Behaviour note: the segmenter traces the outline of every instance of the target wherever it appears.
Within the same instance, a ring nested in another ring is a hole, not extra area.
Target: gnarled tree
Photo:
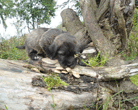
[[[78,16],[77,16],[76,12],[69,8],[62,11],[61,15],[62,19],[62,24],[71,34],[75,35],[81,47],[86,45],[92,40],[97,50],[101,52],[101,55],[105,55],[109,57],[109,58],[114,57],[114,56],[122,51],[127,49],[128,40],[130,32],[132,28],[132,22],[133,14],[135,6],[135,0],[79,0],[79,2],[81,9],[84,22],[84,24],[80,21]]]

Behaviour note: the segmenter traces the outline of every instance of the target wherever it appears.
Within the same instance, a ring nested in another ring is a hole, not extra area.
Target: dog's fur
[[[65,67],[69,67],[74,68],[77,62],[75,57],[74,56],[75,54],[79,52],[79,50],[77,46],[77,43],[75,37],[70,35],[69,33],[61,31],[62,30],[56,29],[40,28],[32,31],[32,32],[28,34],[26,39],[25,44],[24,46],[17,46],[17,48],[25,48],[27,52],[29,57],[33,60],[37,60],[41,57],[48,57],[52,59],[58,59],[59,62],[61,66],[65,68]]]

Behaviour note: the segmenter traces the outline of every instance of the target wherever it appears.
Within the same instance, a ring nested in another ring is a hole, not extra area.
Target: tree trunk
[[[83,34],[84,35],[90,36],[90,37],[94,44],[98,51],[99,51],[104,55],[109,56],[107,57],[112,57],[121,51],[126,49],[127,47],[129,35],[132,28],[132,21],[135,4],[135,0],[79,0],[79,1],[81,8],[84,21],[84,25],[80,22],[78,17],[76,14],[72,14],[75,12],[73,11],[68,11],[69,9],[64,10],[61,14],[63,21],[63,26],[66,27],[67,31],[74,35],[77,32],[81,29],[85,30]],[[82,38],[88,39],[89,37],[82,37]],[[67,23],[66,20],[69,19],[69,20]],[[80,37],[79,35],[76,37]],[[62,14],[65,13],[67,14]]]
[[[96,8],[96,4],[95,1],[88,0],[84,1],[85,0],[80,0],[80,3],[81,7],[84,20],[86,26],[88,30],[88,32],[92,40],[99,51],[101,51],[102,55],[109,55],[109,57],[111,57],[115,54],[116,50],[113,44],[111,44],[111,42],[104,36],[102,31],[97,22],[95,15]]]
[[[76,12],[71,9],[67,8],[69,9],[66,9],[61,12],[62,22],[62,26],[67,28],[65,29],[71,34],[75,36],[76,36],[77,42],[78,40],[78,45],[79,45],[81,49],[82,45],[84,47],[89,43],[91,42],[91,38],[88,36],[88,32],[87,32],[86,28],[79,19],[79,18],[76,13]]]

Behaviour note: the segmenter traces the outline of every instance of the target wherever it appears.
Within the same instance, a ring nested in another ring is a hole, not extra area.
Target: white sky
[[[17,34],[17,29],[16,29],[14,24],[12,23],[15,23],[16,19],[15,21],[15,18],[11,18],[13,19],[8,19],[6,20],[7,26],[8,26],[6,30],[4,28],[1,22],[0,25],[0,37],[2,37],[6,39],[11,37],[14,36],[19,36],[23,34],[28,33],[28,31],[26,27],[24,30],[22,26],[22,32],[20,32],[20,28],[18,28],[19,30],[19,34]],[[61,8],[57,9],[55,13],[57,15],[55,17],[51,19],[51,24],[50,25],[44,24],[40,27],[43,27],[56,28],[58,25],[62,23],[62,20],[60,14],[62,10],[68,7],[70,7],[71,4],[68,5],[68,6],[62,9]],[[68,0],[55,0],[57,3],[57,5],[61,5],[63,3],[67,1]]]

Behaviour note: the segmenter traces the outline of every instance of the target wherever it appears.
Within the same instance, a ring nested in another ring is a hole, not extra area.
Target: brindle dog
[[[74,36],[73,36],[68,33],[58,29],[57,29],[39,28],[34,30],[30,33],[28,34],[26,39],[25,44],[24,46],[17,46],[17,48],[25,48],[27,52],[29,57],[33,60],[38,60],[42,58],[40,57],[48,57],[52,59],[58,59],[60,65],[64,68],[68,67],[73,68],[74,68],[77,63],[77,61],[75,57],[73,56],[76,54],[80,51],[77,45],[77,42]]]

